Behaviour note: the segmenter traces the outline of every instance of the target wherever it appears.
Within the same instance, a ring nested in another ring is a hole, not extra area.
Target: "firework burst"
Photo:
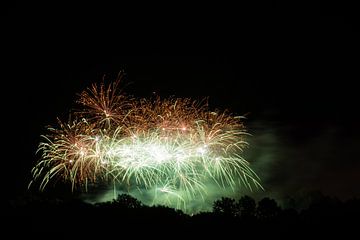
[[[57,128],[49,128],[49,133],[43,136],[43,140],[40,144],[38,150],[41,156],[38,162],[32,170],[33,179],[30,183],[38,182],[42,191],[50,182],[59,180],[71,183],[72,189],[87,188],[90,183],[96,184],[110,182],[115,185],[121,185],[127,189],[145,189],[154,191],[153,204],[164,204],[185,210],[188,203],[195,198],[205,199],[207,195],[207,185],[210,181],[221,189],[229,187],[235,190],[242,187],[250,189],[257,188],[262,188],[257,175],[250,167],[248,162],[241,156],[243,149],[248,145],[245,138],[248,134],[242,122],[242,117],[236,116],[227,111],[210,111],[206,100],[197,101],[187,98],[165,98],[156,97],[149,99],[136,99],[123,94],[119,89],[121,74],[119,79],[107,86],[103,84],[93,85],[79,95],[78,108],[73,114],[75,120],[64,123],[60,121]]]

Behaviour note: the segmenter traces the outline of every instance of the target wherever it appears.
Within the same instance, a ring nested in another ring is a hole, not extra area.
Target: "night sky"
[[[274,196],[295,195],[302,191],[319,190],[326,194],[344,199],[360,195],[360,164],[358,152],[359,134],[358,89],[355,85],[359,78],[359,23],[347,7],[334,5],[329,9],[318,6],[288,6],[278,3],[259,4],[255,6],[200,7],[170,6],[166,11],[156,6],[140,10],[135,6],[108,6],[86,5],[79,6],[35,5],[25,5],[15,3],[2,10],[2,79],[1,83],[2,121],[2,188],[12,197],[24,192],[30,177],[30,170],[36,158],[35,151],[46,126],[56,124],[56,117],[66,120],[69,111],[74,105],[75,96],[92,83],[101,81],[104,74],[108,80],[114,79],[120,70],[125,70],[126,91],[135,96],[150,96],[154,92],[162,96],[192,97],[198,99],[209,96],[211,108],[227,108],[240,115],[246,114],[248,131],[254,136],[249,139],[251,146],[245,154],[263,180],[267,195]],[[302,11],[309,8],[314,11]]]

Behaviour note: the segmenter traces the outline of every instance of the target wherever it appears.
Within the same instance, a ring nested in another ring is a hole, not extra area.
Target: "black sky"
[[[4,188],[12,193],[22,193],[29,178],[29,172],[35,158],[34,153],[45,126],[56,123],[56,117],[65,118],[78,93],[94,82],[100,81],[104,73],[110,79],[115,77],[120,70],[125,70],[129,93],[138,96],[148,96],[154,91],[161,95],[188,96],[198,98],[209,96],[213,107],[228,108],[239,114],[249,113],[248,118],[249,129],[254,135],[253,142],[254,150],[248,155],[260,163],[266,187],[274,193],[293,194],[297,191],[316,188],[326,193],[342,197],[360,196],[358,188],[360,165],[357,152],[359,130],[358,125],[359,120],[356,82],[359,78],[359,24],[351,6],[338,5],[330,3],[323,5],[301,5],[270,2],[255,4],[251,6],[164,6],[127,6],[123,4],[108,6],[91,4],[78,6],[12,4],[3,9],[2,26],[3,51],[2,104],[3,137]]]

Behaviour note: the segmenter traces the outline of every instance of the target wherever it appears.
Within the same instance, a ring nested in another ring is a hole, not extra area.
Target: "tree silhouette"
[[[235,200],[227,197],[223,197],[219,200],[216,200],[213,205],[213,211],[215,214],[229,216],[235,216],[237,210],[235,202]]]
[[[261,219],[265,220],[270,219],[275,217],[279,214],[281,209],[280,208],[275,200],[267,197],[264,198],[258,202],[258,206],[256,210],[258,218]]]
[[[246,195],[246,196],[241,197],[238,201],[236,205],[238,210],[236,215],[241,217],[245,219],[252,218],[255,216],[256,208],[256,203],[254,199]]]
[[[220,228],[223,239],[228,234],[232,234],[241,229],[242,237],[248,233],[252,236],[265,236],[284,234],[301,233],[307,235],[314,232],[331,234],[336,231],[342,234],[355,232],[358,228],[358,220],[360,213],[360,199],[353,199],[343,202],[331,197],[326,197],[305,209],[297,211],[293,208],[287,208],[281,209],[274,199],[264,198],[256,204],[255,200],[248,196],[243,196],[237,201],[230,198],[224,197],[214,202],[213,212],[202,212],[191,216],[169,207],[161,206],[147,206],[142,204],[135,198],[127,194],[121,194],[114,201],[95,204],[85,203],[81,199],[63,200],[46,196],[29,196],[4,205],[8,212],[3,218],[7,223],[12,225],[13,229],[9,228],[12,234],[20,229],[45,236],[49,234],[58,234],[63,225],[63,220],[68,219],[68,225],[77,227],[67,229],[67,233],[81,237],[94,237],[92,229],[99,229],[100,238],[107,233],[118,237],[118,231],[106,231],[121,226],[123,229],[138,226],[144,234],[159,228],[175,231],[179,229],[190,229],[198,233],[203,237],[206,233],[213,237]],[[93,221],[99,219],[106,219],[106,221]],[[68,216],[76,216],[70,220]]]
[[[120,207],[131,209],[137,209],[142,207],[142,203],[140,201],[128,194],[119,194],[117,198],[113,201],[113,204]]]

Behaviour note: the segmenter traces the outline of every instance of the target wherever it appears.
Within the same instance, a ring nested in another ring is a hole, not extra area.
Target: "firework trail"
[[[250,189],[257,188],[262,188],[258,177],[241,154],[247,143],[245,138],[248,134],[242,122],[242,117],[232,115],[227,111],[210,111],[206,100],[197,101],[187,98],[165,98],[156,97],[149,99],[136,99],[122,93],[119,86],[122,74],[119,79],[107,86],[103,84],[93,85],[81,93],[77,102],[79,106],[71,115],[74,120],[70,120],[66,123],[60,121],[57,128],[48,127],[49,134],[43,136],[43,141],[39,144],[38,153],[42,156],[32,170],[33,180],[29,183],[38,182],[41,190],[45,188],[49,182],[63,181],[71,183],[72,189],[84,188],[87,190],[89,184],[96,184],[108,182],[121,185],[127,189],[150,189],[154,191],[153,204],[163,204],[185,210],[188,203],[195,198],[205,199],[207,194],[207,185],[210,181],[220,188],[230,187],[234,190],[243,187]]]

